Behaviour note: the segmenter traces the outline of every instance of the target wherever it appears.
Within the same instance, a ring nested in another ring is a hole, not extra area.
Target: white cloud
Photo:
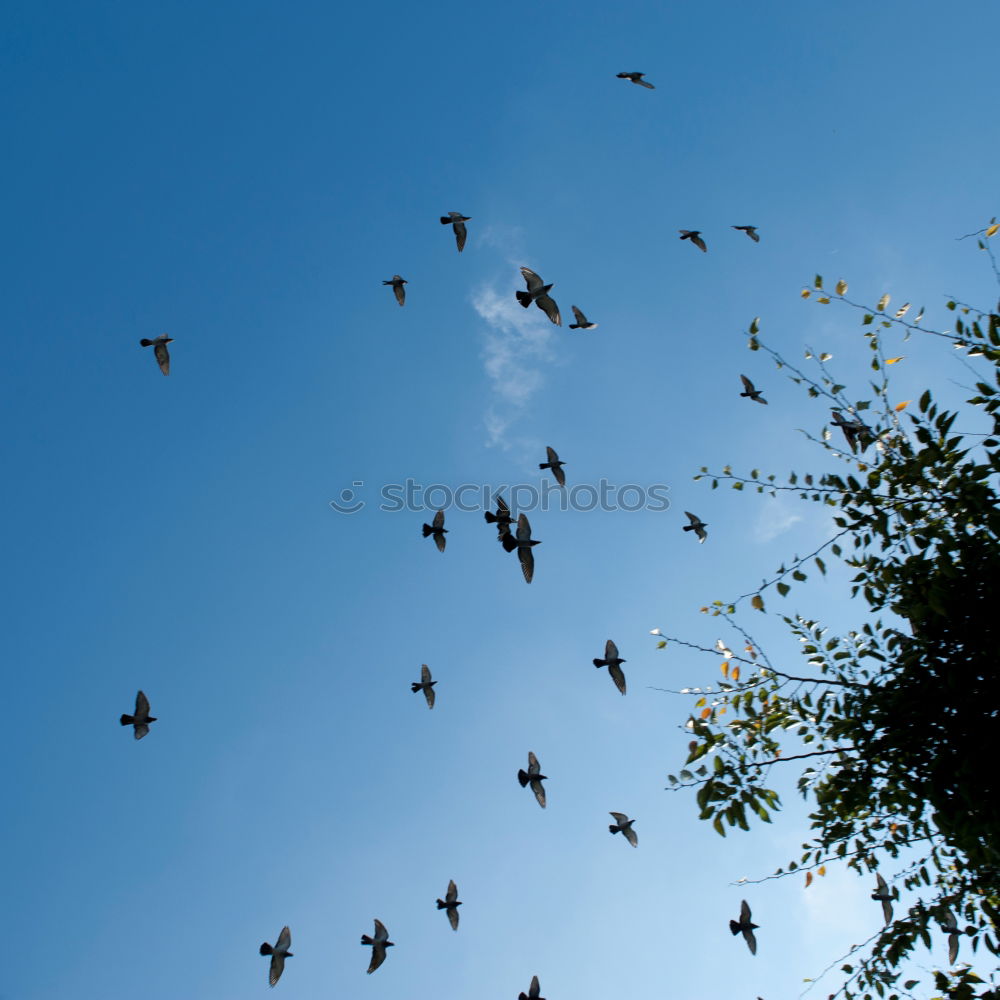
[[[769,542],[790,530],[793,525],[803,520],[803,515],[794,511],[787,501],[779,497],[768,500],[762,508],[756,522],[754,530],[755,540],[760,543],[765,543]]]

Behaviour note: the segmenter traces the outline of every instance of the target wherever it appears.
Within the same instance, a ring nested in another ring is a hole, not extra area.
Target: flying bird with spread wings
[[[392,287],[396,300],[401,307],[405,304],[405,288],[403,287],[408,281],[397,274],[387,281],[382,281],[383,285]]]
[[[893,916],[892,896],[884,879],[881,874],[876,873],[877,887],[875,892],[870,895],[872,899],[881,903],[882,911],[886,927],[892,922]]]
[[[514,536],[509,532],[501,536],[500,540],[505,550],[510,552],[516,549],[526,583],[532,583],[534,568],[534,559],[532,547],[542,542],[531,539],[531,529],[527,517],[523,513],[518,516],[516,533]]]
[[[510,533],[510,527],[513,522],[513,519],[509,507],[499,493],[495,498],[497,508],[496,513],[489,511],[484,511],[484,517],[487,523],[492,524],[496,524],[499,538]]]
[[[372,954],[367,973],[371,974],[383,963],[386,957],[386,949],[395,944],[388,940],[388,933],[386,927],[375,917],[374,922],[375,936],[362,935],[361,944],[365,946],[372,946]]]
[[[768,401],[763,398],[760,390],[756,389],[753,382],[746,376],[741,374],[740,378],[744,387],[744,391],[740,393],[740,398],[748,398],[756,402],[767,405]]]
[[[960,943],[960,933],[958,924],[954,914],[949,907],[946,911],[946,919],[943,925],[943,929],[948,932],[949,961],[949,965],[954,965],[957,959]]]
[[[576,329],[591,330],[597,327],[599,324],[589,321],[581,310],[576,306],[572,304],[571,309],[577,322],[568,325],[568,329]]]
[[[522,788],[530,785],[538,803],[542,808],[546,808],[546,793],[542,783],[548,777],[540,773],[540,766],[537,758],[533,752],[529,751],[528,756],[528,770],[518,769],[518,780]]]
[[[557,305],[548,293],[554,284],[544,284],[539,275],[531,269],[521,266],[520,271],[527,284],[527,291],[516,291],[516,300],[526,309],[533,302],[545,313],[554,325],[561,326],[561,316]]]
[[[749,906],[744,899],[741,904],[739,920],[729,920],[730,932],[735,936],[741,932],[752,955],[756,955],[757,943],[753,931],[760,926],[751,922],[752,913]]]
[[[451,224],[456,240],[458,252],[462,252],[465,246],[467,238],[467,230],[465,223],[471,219],[471,217],[466,217],[458,212],[450,211],[447,216],[440,217],[441,224],[446,225]]]
[[[598,668],[607,666],[611,677],[621,694],[626,695],[626,681],[620,665],[626,661],[620,657],[617,645],[609,638],[606,643],[604,659],[593,658],[593,665]]]
[[[134,739],[139,740],[149,733],[149,725],[158,720],[150,715],[150,704],[143,691],[139,690],[136,697],[134,715],[123,714],[119,717],[121,726],[132,725],[134,728]]]
[[[701,235],[701,231],[690,231],[682,229],[679,231],[681,240],[688,240],[704,252],[707,252],[707,246]]]
[[[707,523],[701,521],[699,517],[690,512],[684,511],[691,524],[682,526],[684,531],[694,531],[699,539],[699,543],[703,543],[707,538],[707,533],[705,530]]]
[[[436,900],[437,910],[443,909],[447,911],[447,916],[451,926],[454,931],[458,931],[459,921],[459,915],[456,907],[463,905],[458,899],[457,887],[454,880],[450,880],[447,891],[443,900],[440,898]]]
[[[610,811],[610,815],[616,820],[615,824],[609,824],[609,829],[612,834],[621,832],[625,838],[633,847],[637,847],[637,835],[632,827],[635,821],[634,819],[629,819],[627,815],[619,812]]]
[[[643,79],[645,74],[641,72],[620,72],[616,74],[617,78],[629,80],[632,83],[648,89],[655,89],[654,85]]]
[[[169,375],[170,367],[170,357],[167,345],[175,339],[166,334],[162,334],[154,339],[143,338],[139,341],[142,347],[153,347],[156,360],[163,375]]]
[[[735,225],[731,227],[735,230],[742,231],[755,242],[759,242],[760,238],[758,234],[756,226],[739,225]]]
[[[280,933],[278,939],[273,947],[267,942],[261,944],[259,951],[262,956],[271,956],[269,971],[269,983],[271,987],[275,986],[280,978],[284,969],[285,959],[289,957],[294,957],[290,950],[291,937],[289,927],[285,926]]]
[[[431,679],[431,673],[427,665],[423,664],[421,667],[421,682],[411,682],[411,691],[416,694],[419,690],[423,692],[429,709],[433,709],[435,702],[435,693],[433,689],[437,682]]]
[[[562,468],[566,463],[560,460],[557,454],[553,448],[547,446],[546,450],[548,461],[544,463],[539,463],[539,469],[551,469],[555,479],[560,486],[565,486],[565,475]]]
[[[444,510],[439,510],[435,514],[431,525],[424,523],[422,527],[422,534],[424,538],[433,535],[435,543],[439,551],[443,553],[446,547],[446,538],[444,537],[448,530],[444,528],[444,521],[445,519]]]

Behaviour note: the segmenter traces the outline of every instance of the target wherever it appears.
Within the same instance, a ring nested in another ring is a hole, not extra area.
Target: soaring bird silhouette
[[[740,398],[748,398],[756,402],[767,405],[768,401],[763,398],[760,390],[756,389],[752,381],[746,376],[741,374],[740,377],[745,391],[740,393]]]
[[[170,365],[170,358],[167,344],[171,343],[174,339],[166,334],[162,334],[154,339],[142,338],[139,343],[143,347],[153,346],[156,360],[163,375],[169,375]]]
[[[262,956],[271,956],[269,972],[269,985],[272,987],[276,985],[284,969],[285,959],[294,955],[289,951],[291,940],[289,927],[285,926],[281,931],[275,945],[273,947],[268,943],[261,944],[259,951]]]
[[[757,227],[753,226],[747,226],[735,225],[731,227],[736,230],[745,232],[754,242],[759,242],[760,238],[757,232]]]
[[[435,701],[435,694],[433,687],[438,682],[431,680],[431,673],[427,665],[423,664],[421,667],[421,682],[411,682],[411,690],[414,694],[419,691],[423,691],[429,709],[433,709]]]
[[[388,940],[388,933],[386,927],[375,917],[374,922],[375,936],[361,935],[361,945],[372,946],[372,954],[367,973],[371,974],[383,963],[386,957],[386,949],[395,944]]]
[[[870,894],[873,900],[881,902],[883,916],[885,925],[888,926],[892,921],[893,915],[892,896],[884,879],[880,874],[876,874],[877,884],[876,892]]]
[[[136,697],[134,715],[121,714],[120,719],[121,726],[134,725],[134,739],[139,740],[149,733],[149,725],[158,720],[150,715],[150,704],[144,692],[139,690]]]
[[[621,832],[629,843],[634,847],[637,847],[637,835],[632,828],[635,820],[629,819],[626,814],[612,811],[609,813],[617,822],[613,825],[609,825],[609,829],[612,834]]]
[[[522,788],[530,784],[533,792],[540,806],[545,809],[546,803],[546,792],[541,782],[548,777],[540,773],[540,765],[534,753],[529,750],[528,757],[528,770],[518,769],[518,779]]]
[[[509,532],[501,536],[501,542],[505,550],[509,552],[516,549],[525,581],[530,584],[533,578],[534,562],[532,547],[542,542],[530,538],[531,530],[527,517],[523,513],[518,516],[516,534],[515,536]]]
[[[751,911],[749,906],[745,900],[742,900],[741,905],[739,920],[730,920],[729,924],[731,932],[734,936],[740,932],[743,936],[752,955],[756,953],[757,944],[753,931],[760,926],[751,922]]]
[[[864,423],[858,418],[846,420],[838,409],[832,409],[832,422],[841,429],[851,450],[855,451],[859,445],[863,451],[874,440],[874,436]]]
[[[424,523],[422,527],[422,534],[425,538],[433,534],[435,543],[439,551],[443,553],[446,547],[446,538],[444,537],[448,529],[444,529],[444,510],[439,510],[435,514],[431,525]]]
[[[452,211],[446,216],[439,217],[441,224],[446,225],[451,224],[455,235],[458,252],[462,252],[466,243],[467,235],[467,230],[465,224],[472,217],[466,217],[460,213]]]
[[[607,639],[604,659],[593,659],[594,666],[598,668],[605,666],[609,667],[609,673],[615,684],[622,695],[626,694],[626,681],[620,665],[626,661],[619,656],[618,648],[612,640]]]
[[[580,309],[576,306],[572,304],[571,308],[577,322],[568,325],[568,329],[577,329],[592,330],[600,324],[588,321],[586,317]]]
[[[405,302],[405,290],[403,286],[408,283],[406,279],[403,279],[400,275],[396,274],[389,281],[382,281],[383,285],[391,286],[399,306],[403,306]]]
[[[701,521],[700,518],[690,512],[685,511],[685,513],[691,523],[682,527],[684,531],[694,531],[699,539],[699,543],[703,543],[707,537],[707,533],[705,530],[707,523]]]
[[[681,240],[689,240],[704,252],[707,252],[707,245],[701,237],[700,231],[690,231],[682,229],[679,231]]]
[[[495,499],[497,507],[496,513],[488,511],[484,511],[484,517],[487,523],[496,524],[498,532],[498,537],[502,538],[505,535],[510,533],[510,526],[514,522],[510,511],[502,496],[498,494]]]
[[[648,89],[655,89],[654,85],[644,80],[643,78],[645,74],[641,72],[621,72],[617,74],[617,78],[626,79],[633,83]]]
[[[521,266],[520,271],[527,284],[527,291],[516,291],[516,299],[526,309],[533,302],[545,313],[553,324],[561,327],[561,316],[557,304],[548,294],[553,284],[544,284],[538,274],[529,268]]]
[[[436,900],[437,910],[446,909],[448,920],[453,930],[457,931],[459,923],[459,916],[457,907],[463,904],[458,900],[457,888],[454,880],[450,880],[444,900],[440,898]]]
[[[560,486],[565,486],[565,475],[562,468],[565,463],[561,461],[553,448],[547,446],[546,450],[548,461],[544,463],[539,463],[539,469],[551,468],[555,479]]]

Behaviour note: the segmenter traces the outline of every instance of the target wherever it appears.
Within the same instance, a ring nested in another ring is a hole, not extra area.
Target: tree
[[[900,982],[902,965],[920,943],[930,947],[933,934],[947,937],[951,972],[935,972],[935,989],[949,996],[1000,1000],[996,978],[983,979],[956,959],[1000,953],[1000,770],[993,764],[1000,745],[1000,682],[994,659],[1000,640],[1000,311],[979,310],[953,299],[946,304],[956,314],[953,332],[926,331],[907,304],[890,314],[888,294],[871,308],[849,300],[844,280],[827,294],[820,275],[801,296],[858,309],[874,375],[868,399],[852,400],[830,371],[829,356],[806,354],[810,375],[762,342],[758,318],[749,327],[749,348],[766,354],[814,399],[831,406],[831,420],[813,440],[836,463],[831,471],[801,476],[702,470],[695,478],[775,495],[781,492],[833,508],[833,532],[809,556],[792,559],[756,590],[733,601],[717,601],[702,611],[723,619],[743,641],[739,653],[719,641],[715,650],[664,635],[658,647],[681,647],[724,656],[722,683],[677,692],[698,698],[685,726],[692,736],[685,769],[668,778],[674,788],[695,788],[700,815],[725,837],[727,826],[746,830],[753,815],[768,823],[782,803],[770,780],[778,769],[796,768],[798,792],[809,802],[811,834],[802,856],[775,872],[776,877],[804,869],[807,882],[837,862],[871,876],[885,869],[891,898],[901,885],[916,896],[916,905],[895,915],[878,934],[839,959],[844,997],[908,997],[921,981]],[[804,670],[774,666],[743,623],[745,605],[766,615],[765,596],[786,595],[813,567],[826,574],[824,557],[842,560],[853,574],[849,592],[867,606],[864,622],[844,636],[832,636],[820,622],[797,615],[780,617],[807,659]],[[884,339],[896,332],[936,337],[978,366],[976,392],[959,411],[941,409],[928,389],[915,405],[890,402],[890,371],[901,358],[885,356]],[[999,230],[996,221],[976,235],[1000,279],[989,239]],[[977,430],[954,428],[959,417]]]

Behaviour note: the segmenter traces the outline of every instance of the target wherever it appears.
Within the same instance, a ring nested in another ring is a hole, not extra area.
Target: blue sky
[[[805,893],[799,880],[733,887],[786,861],[804,838],[793,801],[784,822],[723,841],[696,820],[693,801],[662,789],[683,755],[686,703],[656,690],[714,680],[717,663],[653,649],[652,626],[712,644],[720,631],[696,609],[749,590],[792,552],[813,549],[824,515],[691,482],[701,464],[788,469],[821,461],[795,428],[819,430],[827,413],[746,349],[743,330],[759,314],[767,341],[797,358],[806,345],[833,352],[843,374],[866,378],[857,320],[797,297],[814,273],[847,278],[857,298],[924,302],[929,326],[946,324],[945,294],[992,302],[988,268],[964,235],[997,213],[994,76],[981,44],[1000,29],[996,4],[594,4],[434,5],[11,3],[3,32],[4,370],[8,675],[1,738],[8,765],[0,932],[10,944],[2,995],[13,1000],[131,996],[241,998],[268,990],[258,945],[291,924],[294,955],[277,990],[290,997],[515,996],[538,973],[544,996],[786,997],[879,923],[865,883],[834,871]],[[477,513],[449,513],[445,555],[419,536],[424,513],[378,511],[382,483],[537,483],[546,444],[561,452],[569,481],[668,485],[670,511],[533,513],[538,570],[530,588]],[[900,400],[931,387],[958,398],[970,375],[931,344],[910,341],[896,375]],[[513,301],[523,264],[550,280],[565,318],[575,303],[601,326],[588,333],[557,329]],[[837,580],[784,604],[847,627],[858,620]],[[398,945],[372,978],[358,940],[378,915]],[[140,744],[116,724],[141,687],[160,720]],[[627,698],[589,664],[611,636],[626,658]],[[551,779],[544,813],[514,779],[531,749]],[[761,927],[756,959],[727,930],[745,894]],[[465,902],[457,935],[433,906],[453,877]],[[165,331],[175,338],[169,379],[137,341]],[[608,809],[637,817],[638,851],[607,833]],[[434,712],[408,690],[424,662],[439,681]],[[436,218],[452,209],[472,217],[464,254]],[[337,515],[328,502],[357,480],[364,511]],[[686,508],[710,522],[705,546],[680,530]],[[741,371],[767,392],[767,409],[738,398]],[[403,310],[380,282],[398,272],[410,281]],[[703,230],[709,254],[676,239],[679,228]],[[644,70],[655,92],[615,79],[620,70]],[[728,227],[758,224],[759,246]]]

